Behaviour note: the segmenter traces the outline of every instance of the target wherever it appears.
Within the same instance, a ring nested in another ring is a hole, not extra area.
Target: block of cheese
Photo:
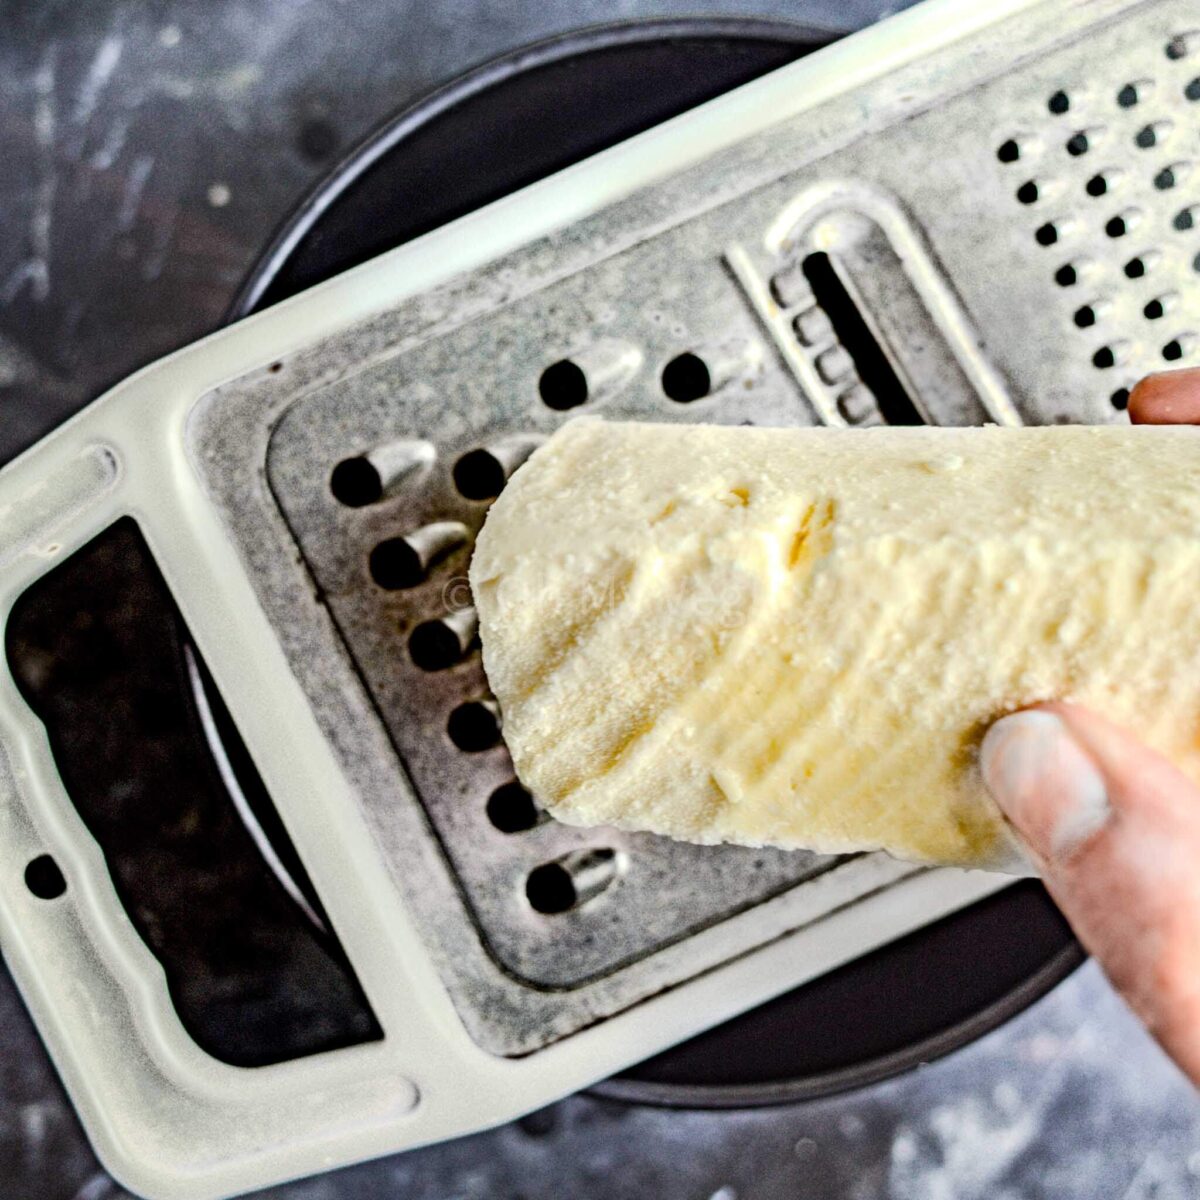
[[[1200,782],[1200,429],[1151,427],[783,429],[613,423],[586,418],[564,426],[518,470],[486,519],[470,569],[485,660],[518,777],[563,822],[650,831],[698,843],[727,842],[839,852],[881,849],[906,860],[1021,869],[1015,843],[980,781],[977,747],[988,724],[1010,709],[1057,697],[1082,703],[1133,730]]]

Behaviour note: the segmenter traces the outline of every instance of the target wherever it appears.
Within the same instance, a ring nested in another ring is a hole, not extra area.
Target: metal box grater
[[[6,676],[0,684],[0,921],[9,961],[103,1158],[133,1188],[162,1197],[213,1197],[497,1122],[598,1078],[1005,884],[985,874],[920,869],[877,855],[832,859],[571,829],[543,819],[516,788],[472,637],[465,567],[489,498],[537,440],[580,411],[633,419],[768,424],[1120,420],[1130,384],[1149,369],[1195,360],[1200,328],[1200,17],[1187,2],[1011,0],[982,13],[965,1],[933,0],[173,356],[125,383],[0,474],[0,593],[5,609],[55,562],[125,514],[137,519],[232,711],[379,1019],[382,1041],[247,1072],[201,1053],[177,1023],[155,962],[130,928],[58,778],[43,731]],[[40,906],[20,885],[23,864],[49,846],[73,885],[61,904]]]

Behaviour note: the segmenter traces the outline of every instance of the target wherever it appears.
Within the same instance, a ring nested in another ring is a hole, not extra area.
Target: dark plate
[[[231,320],[265,307],[824,45],[830,34],[795,24],[699,19],[604,27],[558,38],[481,67],[399,115],[362,144],[302,203],[271,244],[239,294]],[[867,1083],[949,1052],[1022,1010],[1078,966],[1084,955],[1042,887],[1027,880],[633,1068],[597,1088],[606,1095],[657,1103],[714,1106],[760,1104],[819,1095]]]

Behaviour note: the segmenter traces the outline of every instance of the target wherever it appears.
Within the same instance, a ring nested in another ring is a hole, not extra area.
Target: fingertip
[[[1151,374],[1136,384],[1130,396],[1128,410],[1131,421],[1136,424],[1200,424],[1200,367]]]

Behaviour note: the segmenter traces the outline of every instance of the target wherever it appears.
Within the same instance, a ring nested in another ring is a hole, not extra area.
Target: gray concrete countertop
[[[369,128],[434,85],[491,56],[541,37],[601,20],[708,13],[757,15],[846,29],[887,12],[883,0],[615,0],[503,0],[395,0],[389,4],[340,0],[0,0],[0,439],[3,462],[123,375],[215,327],[256,255],[299,197]],[[819,1102],[758,1111],[688,1112],[634,1107],[581,1095],[501,1129],[262,1193],[281,1200],[544,1200],[652,1197],[668,1200],[781,1200],[785,1197],[918,1200],[1164,1200],[1200,1196],[1200,1111],[1195,1094],[1089,964],[1019,1018],[954,1055],[879,1086]],[[98,1167],[8,976],[0,973],[0,1192],[8,1200],[113,1200],[127,1195]]]

